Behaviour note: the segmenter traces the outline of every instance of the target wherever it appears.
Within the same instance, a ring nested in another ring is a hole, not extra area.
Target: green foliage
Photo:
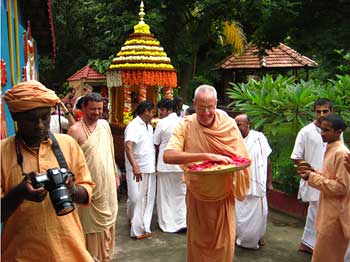
[[[263,48],[271,48],[281,42],[285,42],[302,54],[312,58],[319,63],[320,67],[310,72],[315,78],[323,80],[334,78],[336,74],[348,74],[349,64],[348,56],[350,41],[350,30],[345,26],[338,26],[348,24],[347,5],[345,1],[281,0],[207,0],[203,1],[187,0],[167,1],[156,0],[145,2],[145,22],[151,26],[151,31],[160,41],[178,72],[181,96],[187,97],[187,87],[194,77],[203,77],[213,83],[216,77],[212,72],[214,65],[232,53],[232,47],[222,47],[218,40],[222,32],[222,25],[224,21],[236,21],[241,24],[248,42],[252,42]],[[133,30],[133,26],[138,23],[139,0],[123,1],[80,0],[72,1],[63,1],[53,0],[52,5],[57,44],[56,64],[52,67],[47,56],[40,54],[40,72],[41,80],[50,87],[52,84],[60,86],[65,82],[68,77],[89,62],[102,73],[106,67],[105,62],[117,53],[128,35]]]
[[[334,51],[343,59],[342,64],[338,65],[337,68],[341,73],[345,74],[349,74],[350,72],[350,50],[346,51],[343,49],[338,49]]]
[[[275,127],[271,125],[267,125],[263,128],[266,130],[268,140],[272,149],[272,153],[270,158],[272,169],[274,185],[274,188],[281,190],[292,195],[296,195],[298,191],[299,183],[300,179],[293,165],[293,163],[290,157],[294,144],[295,139],[295,135],[292,131],[292,127],[290,123],[288,124],[283,124],[279,126],[278,136],[268,135],[268,134],[272,134],[271,130]]]
[[[314,102],[315,98],[309,83],[303,81],[295,85],[295,77],[284,77],[280,75],[274,80],[269,74],[260,81],[251,80],[247,83],[233,84],[231,82],[231,88],[227,89],[227,94],[233,101],[227,107],[234,107],[236,111],[239,111],[248,113],[252,120],[255,129],[258,129],[268,123],[275,127],[271,129],[272,134],[276,135],[278,131],[278,127],[283,123],[289,122],[293,122],[293,129],[295,133],[299,130],[301,126],[305,125],[308,121],[310,114],[308,114],[310,105]]]
[[[252,80],[247,83],[233,84],[231,82],[231,87],[227,89],[227,94],[233,101],[227,107],[232,107],[237,111],[246,112],[251,118],[255,129],[259,129],[267,123],[275,127],[270,130],[273,135],[277,134],[280,125],[291,122],[294,135],[313,118],[313,104],[315,100],[322,97],[327,98],[334,102],[334,108],[335,112],[341,115],[347,120],[350,115],[350,75],[338,76],[336,80],[329,80],[326,84],[316,80],[305,81],[301,79],[298,83],[294,77],[284,77],[280,75],[275,79],[268,75],[259,81]]]
[[[333,102],[333,111],[338,114],[342,115],[345,120],[350,119],[350,75],[341,76],[337,75],[335,80],[329,80],[324,86],[324,88],[319,90],[320,97],[325,97],[329,99]]]
[[[195,76],[189,83],[187,87],[187,91],[188,95],[186,101],[187,104],[191,104],[192,103],[191,99],[193,98],[195,89],[200,85],[207,84],[211,84],[211,80],[207,79],[206,76],[202,75],[197,75],[199,76]]]
[[[89,66],[93,67],[96,70],[100,73],[103,74],[105,74],[107,69],[108,69],[110,64],[111,64],[113,57],[114,56],[110,56],[109,59],[90,59],[88,62]]]

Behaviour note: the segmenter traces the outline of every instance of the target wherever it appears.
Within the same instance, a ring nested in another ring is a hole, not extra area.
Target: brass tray
[[[219,164],[205,169],[201,171],[197,171],[191,170],[190,171],[188,167],[185,168],[185,172],[192,174],[199,175],[205,175],[224,174],[229,174],[246,168],[250,166],[251,164],[251,162],[240,165],[230,164],[224,165],[226,164]],[[202,162],[198,162],[194,164],[198,164]]]

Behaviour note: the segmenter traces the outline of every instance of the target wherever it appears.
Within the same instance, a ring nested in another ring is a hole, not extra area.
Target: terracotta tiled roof
[[[106,75],[101,74],[99,73],[95,70],[87,65],[85,66],[67,79],[67,81],[71,81],[83,79],[90,80],[102,80],[106,79]]]
[[[254,69],[263,68],[296,68],[313,67],[317,67],[318,65],[316,62],[307,57],[302,55],[293,49],[281,43],[279,45],[271,50],[266,50],[266,55],[259,57],[257,52],[259,51],[254,45],[249,45],[243,53],[239,55],[234,54],[228,57],[216,65],[216,69],[246,69],[250,68]]]

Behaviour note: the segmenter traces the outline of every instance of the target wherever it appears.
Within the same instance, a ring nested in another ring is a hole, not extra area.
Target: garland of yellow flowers
[[[114,87],[124,86],[124,96],[123,123],[127,124],[132,120],[131,109],[131,91],[130,87],[138,86],[138,98],[140,102],[145,101],[147,93],[147,86],[162,86],[163,90],[164,96],[168,98],[172,98],[173,92],[173,88],[177,87],[177,76],[175,68],[171,65],[171,61],[164,50],[159,41],[155,39],[153,34],[150,31],[150,26],[145,23],[143,17],[145,16],[143,2],[141,1],[139,16],[140,20],[138,24],[134,26],[134,33],[130,34],[129,37],[110,65],[107,80],[107,86],[111,88]]]

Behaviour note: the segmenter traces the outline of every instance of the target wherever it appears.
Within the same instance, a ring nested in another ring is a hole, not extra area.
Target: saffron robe
[[[223,175],[195,175],[185,172],[184,179],[187,186],[186,205],[187,203],[187,261],[231,262],[233,258],[235,233],[235,197],[242,200],[249,189],[249,167],[241,171]],[[234,154],[248,158],[248,153],[238,128],[234,120],[224,112],[217,110],[215,116],[213,125],[209,128],[200,125],[195,114],[188,116],[175,128],[174,133],[168,144],[166,150],[171,149],[193,153],[205,152],[231,156],[230,155]]]
[[[317,188],[321,191],[318,209],[316,217],[316,226],[317,234],[316,245],[314,249],[312,261],[321,262],[343,261],[350,237],[350,176],[344,165],[344,154],[349,151],[342,141],[337,141],[327,145],[324,159],[322,175],[314,173],[310,174],[308,182],[310,186]]]
[[[72,261],[93,261],[93,259],[85,248],[85,241],[83,232],[77,210],[63,216],[57,216],[50,200],[49,193],[41,203],[24,200],[11,216],[7,219],[3,225],[1,247],[1,261],[55,261],[59,262]],[[55,134],[55,138],[57,139],[68,166],[75,176],[75,184],[82,186],[87,190],[89,197],[89,204],[92,193],[93,183],[81,149],[74,139],[67,135],[59,134]],[[5,195],[15,187],[22,181],[23,177],[21,169],[17,162],[15,146],[15,137],[13,136],[1,141],[1,197]],[[44,175],[49,168],[59,167],[57,160],[52,148],[52,141],[49,139],[41,143],[38,155],[32,151],[22,143],[19,144],[23,155],[23,170],[26,174],[34,170]]]

